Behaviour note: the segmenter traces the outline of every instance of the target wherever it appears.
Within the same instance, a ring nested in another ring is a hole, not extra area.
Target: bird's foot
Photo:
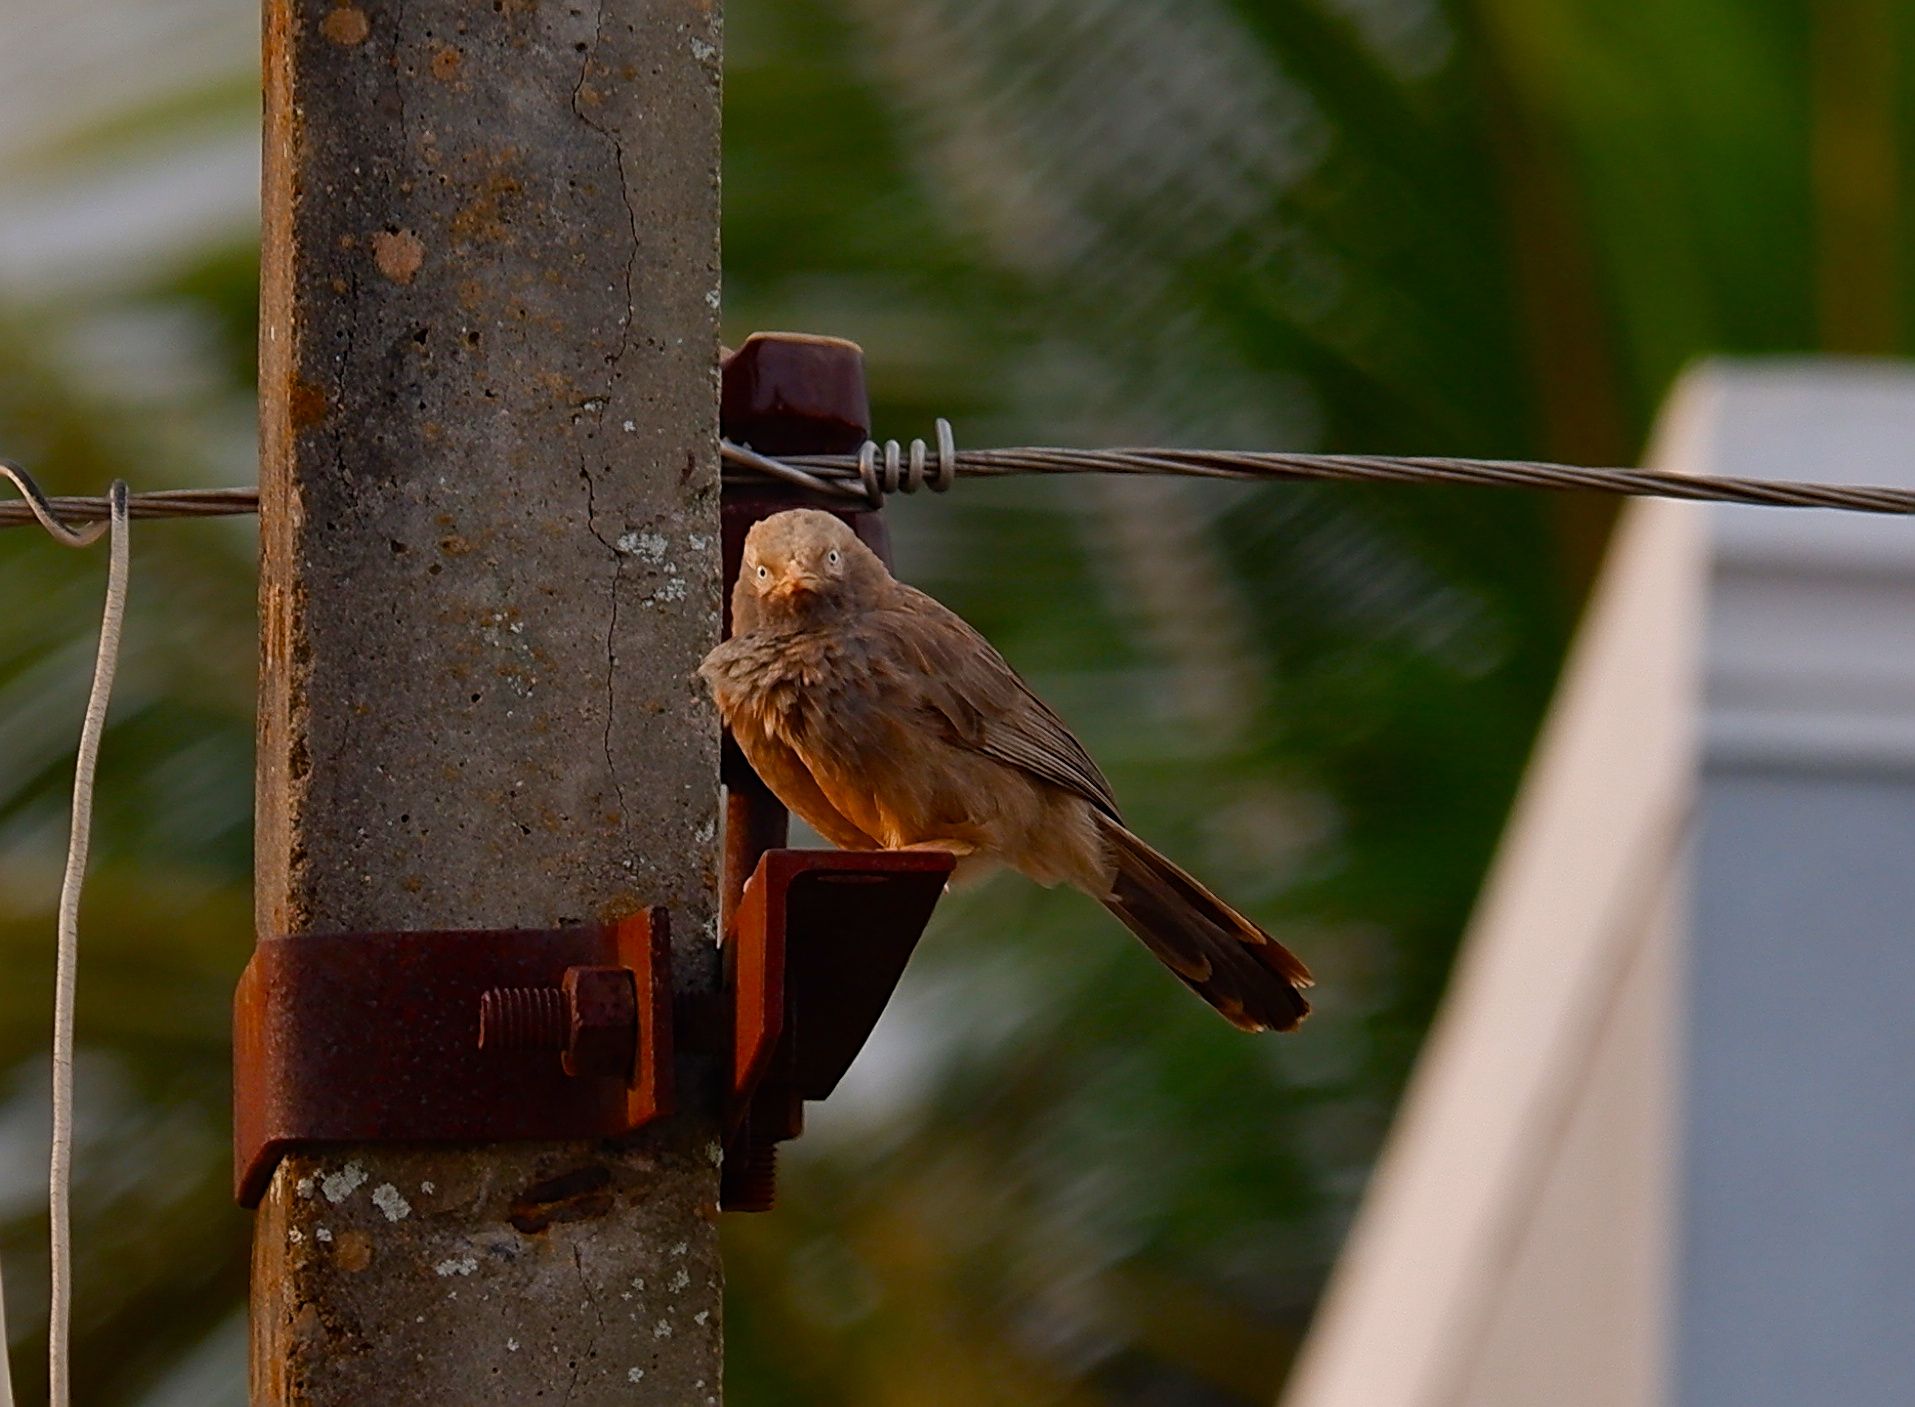
[[[969,856],[976,852],[977,847],[972,843],[956,839],[932,839],[899,846],[894,848],[910,851],[944,851],[959,857]]]

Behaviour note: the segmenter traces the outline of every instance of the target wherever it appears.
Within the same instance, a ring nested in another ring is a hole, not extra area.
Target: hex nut
[[[565,972],[564,989],[570,1010],[571,1026],[563,1063],[567,1075],[612,1077],[630,1082],[633,1073],[638,1040],[636,994],[633,974],[626,968],[573,966]]]

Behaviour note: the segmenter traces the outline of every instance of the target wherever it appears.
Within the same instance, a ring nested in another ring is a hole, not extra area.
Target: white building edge
[[[1637,501],[1626,509],[1447,995],[1348,1243],[1282,1402],[1284,1407],[1759,1407],[1828,1402],[1860,1407],[1915,1404],[1915,521],[1837,513]],[[1711,365],[1684,378],[1664,417],[1652,462],[1675,472],[1915,486],[1915,372],[1886,364],[1796,362]]]

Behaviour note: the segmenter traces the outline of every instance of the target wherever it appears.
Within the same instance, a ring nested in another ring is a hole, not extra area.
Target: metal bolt
[[[543,987],[494,988],[481,994],[478,1044],[481,1049],[520,1052],[565,1050],[569,1039],[571,1015],[562,987]]]
[[[489,989],[480,996],[478,1045],[483,1049],[512,1052],[559,1051],[567,1075],[631,1078],[636,1053],[638,1025],[634,976],[627,968],[578,966],[567,968],[562,985]]]
[[[722,1172],[721,1198],[723,1210],[741,1212],[768,1212],[775,1208],[778,1145],[774,1140],[753,1138],[747,1133],[746,1139],[729,1150]]]

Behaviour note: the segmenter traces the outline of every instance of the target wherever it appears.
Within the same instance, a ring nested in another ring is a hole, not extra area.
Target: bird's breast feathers
[[[714,650],[700,670],[710,684],[722,714],[735,733],[758,732],[792,745],[804,730],[806,717],[815,714],[827,694],[840,693],[856,680],[857,672],[846,658],[848,641],[816,631],[779,635],[751,634],[734,638]]]

